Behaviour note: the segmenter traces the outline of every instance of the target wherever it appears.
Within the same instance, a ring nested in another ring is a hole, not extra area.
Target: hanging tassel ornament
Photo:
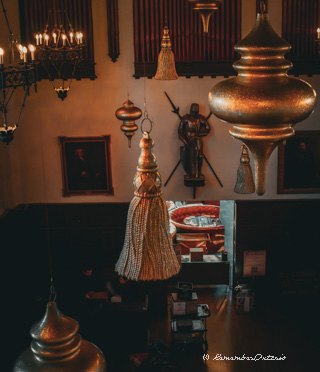
[[[162,80],[174,80],[179,78],[176,72],[174,55],[172,49],[172,45],[170,39],[168,26],[166,24],[163,31],[163,37],[161,43],[161,48],[160,52],[158,56],[158,62],[156,74],[153,79]]]
[[[33,339],[30,348],[22,353],[14,365],[13,372],[41,372],[45,371],[56,372],[106,372],[106,364],[105,359],[101,351],[93,344],[82,339],[78,333],[79,325],[75,320],[62,314],[54,301],[48,301],[45,317],[32,327],[30,332]]]
[[[240,160],[240,164],[237,171],[237,181],[235,186],[234,191],[235,192],[239,194],[249,194],[255,192],[255,187],[253,178],[252,171],[250,164],[250,160],[247,147],[244,145],[242,145],[242,152]]]
[[[149,132],[144,132],[143,137],[140,142],[141,153],[138,161],[137,171],[134,177],[133,186],[134,184],[135,195],[130,204],[127,219],[126,235],[123,249],[115,268],[119,275],[123,276],[130,280],[164,280],[179,273],[180,267],[172,243],[170,232],[168,211],[165,200],[161,196],[161,190],[162,182],[161,178],[153,151],[154,142],[150,137]]]

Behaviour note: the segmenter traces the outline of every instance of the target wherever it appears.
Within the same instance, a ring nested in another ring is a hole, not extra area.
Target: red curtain
[[[55,24],[62,24],[67,31],[69,28],[69,20],[75,31],[80,31],[84,34],[85,52],[84,56],[86,65],[86,74],[93,75],[91,76],[84,76],[94,78],[94,57],[93,34],[92,11],[92,5],[91,0],[19,0],[20,13],[21,33],[22,41],[35,43],[35,34],[40,31],[44,31],[48,22],[49,26],[49,30],[53,28]],[[91,69],[88,69],[88,65],[91,65]],[[88,71],[93,69],[93,71]]]
[[[226,0],[220,5],[220,9],[212,14],[210,22],[208,35],[204,33],[200,15],[194,10],[187,0],[133,0],[134,34],[134,40],[135,62],[156,62],[160,48],[161,39],[166,16],[167,19],[171,40],[176,62],[184,62],[188,63],[197,62],[231,62],[235,59],[234,45],[241,39],[241,0]]]
[[[317,34],[317,28],[320,27],[319,11],[320,7],[319,6],[320,0],[283,0],[282,4],[283,8],[282,21],[282,37],[291,44],[292,50],[287,58],[294,61],[315,61],[319,60],[319,56],[317,54],[317,44],[315,41]]]

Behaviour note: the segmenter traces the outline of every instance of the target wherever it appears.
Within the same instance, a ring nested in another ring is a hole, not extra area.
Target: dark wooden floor
[[[209,359],[204,361],[202,352],[188,352],[180,356],[176,361],[177,371],[190,372],[234,372],[277,371],[281,372],[316,371],[320,370],[318,358],[320,347],[319,304],[317,306],[317,298],[311,296],[295,298],[274,298],[271,293],[256,300],[256,305],[253,312],[247,313],[236,311],[231,292],[228,287],[223,285],[209,288],[196,288],[200,303],[207,303],[211,310],[211,316],[207,321],[207,338],[209,346],[208,353]],[[159,317],[150,320],[149,342],[159,339],[169,346],[170,342],[170,321],[168,317]],[[223,357],[240,357],[244,355],[248,357],[263,356],[286,357],[283,361],[247,361],[213,360],[219,354]],[[109,360],[109,371],[132,371],[123,359],[118,363],[113,360]]]

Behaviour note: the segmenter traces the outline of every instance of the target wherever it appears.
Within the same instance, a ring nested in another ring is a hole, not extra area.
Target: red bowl
[[[221,228],[221,226],[215,227],[196,227],[187,225],[183,222],[186,217],[193,216],[198,216],[205,215],[210,216],[214,218],[220,218],[220,207],[211,205],[187,205],[178,208],[174,210],[170,213],[171,221],[176,227],[177,229],[181,229],[187,231],[200,232],[215,230]]]

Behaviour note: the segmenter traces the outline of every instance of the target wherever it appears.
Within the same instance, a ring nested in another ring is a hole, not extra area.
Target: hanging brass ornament
[[[209,0],[189,0],[189,4],[190,2],[193,6],[193,9],[199,13],[201,17],[203,25],[203,31],[204,33],[208,33],[209,24],[211,16],[215,11],[219,9],[219,4],[223,2],[225,0],[217,0],[213,1]]]
[[[131,280],[164,280],[179,273],[180,267],[173,247],[170,233],[169,216],[165,200],[163,199],[161,190],[162,182],[161,178],[153,151],[154,142],[150,137],[149,132],[144,132],[143,137],[140,142],[141,153],[138,161],[137,171],[133,181],[135,195],[130,204],[128,213],[125,240],[121,254],[115,268],[119,275],[123,276]]]
[[[30,329],[31,336],[33,340],[31,343],[30,348],[22,353],[14,365],[13,372],[89,372],[106,372],[106,364],[105,359],[101,351],[93,344],[82,339],[78,333],[79,325],[75,320],[62,314],[59,310],[55,302],[51,301],[47,304],[45,316]]]
[[[247,147],[244,144],[240,147],[242,148],[242,152],[240,160],[240,164],[237,171],[237,181],[235,186],[234,191],[235,192],[239,194],[249,194],[255,192],[255,187],[253,178],[252,171],[250,164],[250,160]]]
[[[122,107],[116,110],[115,114],[118,119],[124,122],[121,126],[121,129],[127,137],[128,139],[128,143],[129,149],[131,146],[131,139],[138,127],[135,123],[135,120],[137,120],[142,116],[142,112],[139,108],[135,107],[133,102],[131,102],[128,98],[128,100],[124,102]]]
[[[223,121],[234,124],[229,131],[231,135],[245,143],[249,148],[254,158],[255,168],[255,182],[257,195],[263,195],[265,191],[268,159],[278,143],[294,135],[293,125],[307,118],[313,111],[316,101],[316,94],[312,86],[302,80],[288,76],[287,72],[293,65],[284,58],[284,54],[290,51],[291,46],[274,31],[269,21],[269,16],[265,12],[265,7],[262,1],[261,10],[257,15],[256,24],[250,33],[235,46],[235,51],[241,54],[241,59],[233,64],[233,68],[239,73],[236,77],[224,80],[213,87],[209,93],[209,105],[213,114]]]
[[[158,61],[157,70],[154,79],[161,80],[174,80],[179,78],[176,72],[174,55],[172,50],[172,46],[169,34],[169,30],[166,24],[163,31],[163,35],[161,43],[161,49],[158,56]]]

